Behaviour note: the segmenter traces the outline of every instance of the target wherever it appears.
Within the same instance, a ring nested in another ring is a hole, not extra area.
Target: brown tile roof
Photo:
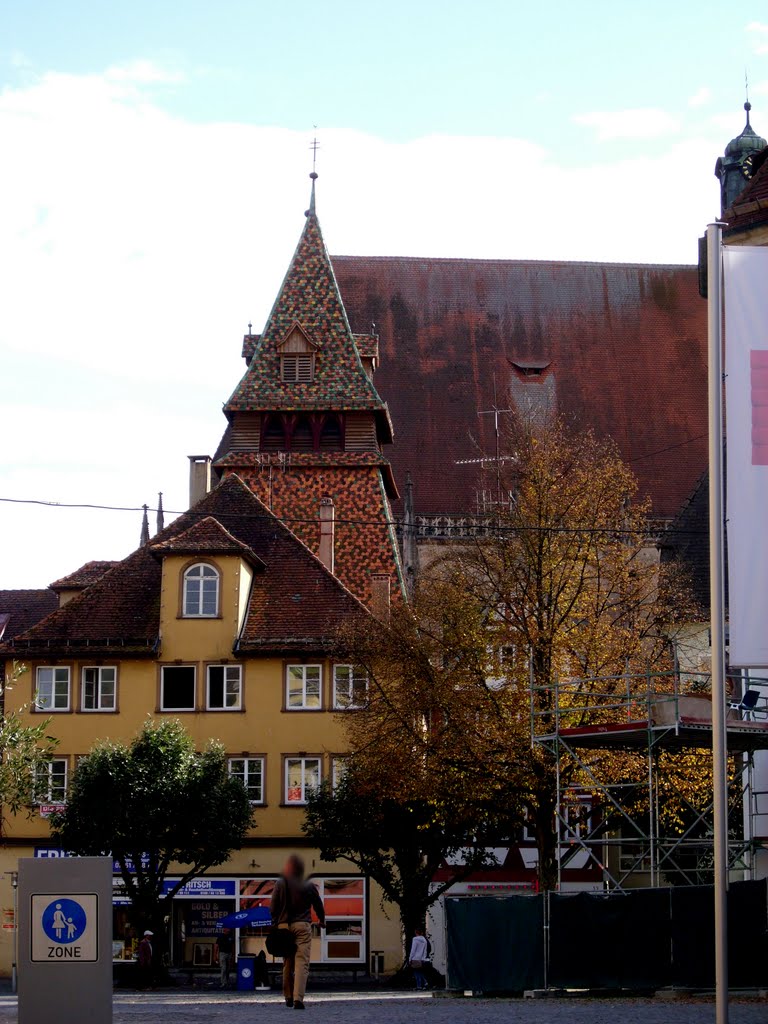
[[[149,544],[135,551],[108,574],[4,649],[0,645],[0,654],[101,654],[115,656],[152,656],[159,647],[161,564],[154,549],[189,533],[197,523],[211,516],[229,535],[260,559],[265,568],[255,573],[248,613],[238,650],[318,650],[327,648],[342,625],[355,615],[366,614],[364,608],[286,526],[282,525],[237,476],[231,475],[191,510],[178,518]]]
[[[72,573],[50,584],[51,589],[55,590],[80,589],[85,587],[98,580],[119,563],[117,561],[97,560],[88,562]]]
[[[26,590],[0,590],[0,638],[6,642],[39,622],[58,608],[58,598],[52,589],[30,589]]]
[[[352,329],[364,329],[376,322],[383,361],[376,377],[377,388],[388,402],[398,435],[389,457],[400,486],[409,470],[414,480],[416,513],[470,512],[477,506],[477,465],[457,465],[457,461],[493,453],[492,416],[477,416],[492,405],[494,374],[501,406],[532,399],[551,403],[576,426],[592,426],[600,435],[611,435],[639,476],[642,491],[651,495],[656,515],[673,517],[706,464],[706,303],[699,298],[695,267],[557,262],[340,256],[332,260]],[[525,376],[525,363],[549,364],[539,376]]]
[[[262,335],[252,339],[252,354],[250,366],[225,407],[227,414],[242,411],[341,410],[367,410],[376,412],[386,438],[392,434],[386,407],[364,369],[348,322],[316,215],[310,211],[295,253]],[[284,382],[281,378],[279,347],[297,322],[316,349],[314,381],[305,383]]]
[[[723,231],[726,238],[732,233],[768,224],[768,146],[753,158],[753,178],[728,210],[722,215],[729,227]]]
[[[160,555],[231,555],[239,555],[250,563],[259,566],[263,564],[247,545],[238,540],[215,519],[210,515],[194,523],[181,533],[173,536],[164,541],[150,543],[151,550]]]

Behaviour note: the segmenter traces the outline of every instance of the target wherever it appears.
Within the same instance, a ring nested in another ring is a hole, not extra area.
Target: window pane
[[[247,786],[249,798],[252,802],[262,802],[262,760],[259,758],[249,758],[247,762]]]
[[[304,704],[304,672],[302,666],[290,666],[288,669],[288,707],[302,707]]]
[[[195,670],[193,666],[175,667],[167,666],[162,668],[162,694],[161,705],[164,710],[194,710],[195,704]]]
[[[315,708],[320,706],[320,666],[308,666],[306,669],[306,685],[305,706]]]
[[[222,666],[208,666],[208,706],[216,710],[224,707],[224,670]]]
[[[84,669],[83,705],[85,709],[92,710],[96,709],[96,679],[97,673],[95,669]]]
[[[308,759],[305,763],[304,781],[305,791],[305,798],[308,792],[319,787],[320,783],[320,764],[319,760],[313,759]]]
[[[302,763],[301,759],[289,759],[286,763],[286,802],[290,803],[295,802],[302,802],[303,798],[302,774]]]
[[[240,678],[238,669],[238,676],[232,679],[228,671],[227,676],[225,703],[227,708],[236,709],[240,707]]]
[[[114,677],[114,670],[108,670],[106,669],[102,671],[101,698],[100,703],[102,710],[111,710],[115,708],[115,699],[116,689]],[[111,677],[105,673],[110,673]]]
[[[218,579],[205,579],[203,585],[202,608],[202,614],[207,615],[217,615],[217,609]]]

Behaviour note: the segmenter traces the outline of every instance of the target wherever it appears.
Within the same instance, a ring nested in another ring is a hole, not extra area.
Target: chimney
[[[335,507],[332,497],[323,497],[320,502],[320,532],[319,557],[330,572],[334,574],[335,550]]]
[[[211,467],[212,463],[211,456],[190,456],[189,501],[190,509],[211,491]]]
[[[390,575],[383,573],[371,573],[371,593],[370,610],[375,617],[382,620],[388,619],[390,614]]]

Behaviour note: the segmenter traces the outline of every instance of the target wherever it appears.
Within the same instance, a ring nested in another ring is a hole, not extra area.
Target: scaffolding
[[[684,813],[684,824],[673,830],[667,826],[661,809],[663,754],[712,750],[712,708],[707,675],[674,671],[562,680],[540,687],[531,679],[531,742],[549,752],[556,767],[556,818],[558,861],[558,888],[562,886],[563,871],[580,850],[601,869],[607,890],[621,891],[644,884],[659,885],[670,879],[687,885],[710,881],[713,827],[711,793],[702,793],[697,800],[678,791],[677,798]],[[729,869],[752,879],[756,853],[766,849],[768,812],[768,753],[756,773],[755,754],[768,749],[768,680],[736,674],[728,677],[736,697],[729,701],[727,724],[728,751],[733,765],[728,819],[736,824],[729,838]]]

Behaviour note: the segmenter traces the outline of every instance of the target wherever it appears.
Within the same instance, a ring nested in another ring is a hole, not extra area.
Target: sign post
[[[112,1024],[112,860],[105,857],[51,859],[21,859],[19,864],[18,905],[19,929],[19,1024],[39,1024],[42,1020],[62,1024]]]

